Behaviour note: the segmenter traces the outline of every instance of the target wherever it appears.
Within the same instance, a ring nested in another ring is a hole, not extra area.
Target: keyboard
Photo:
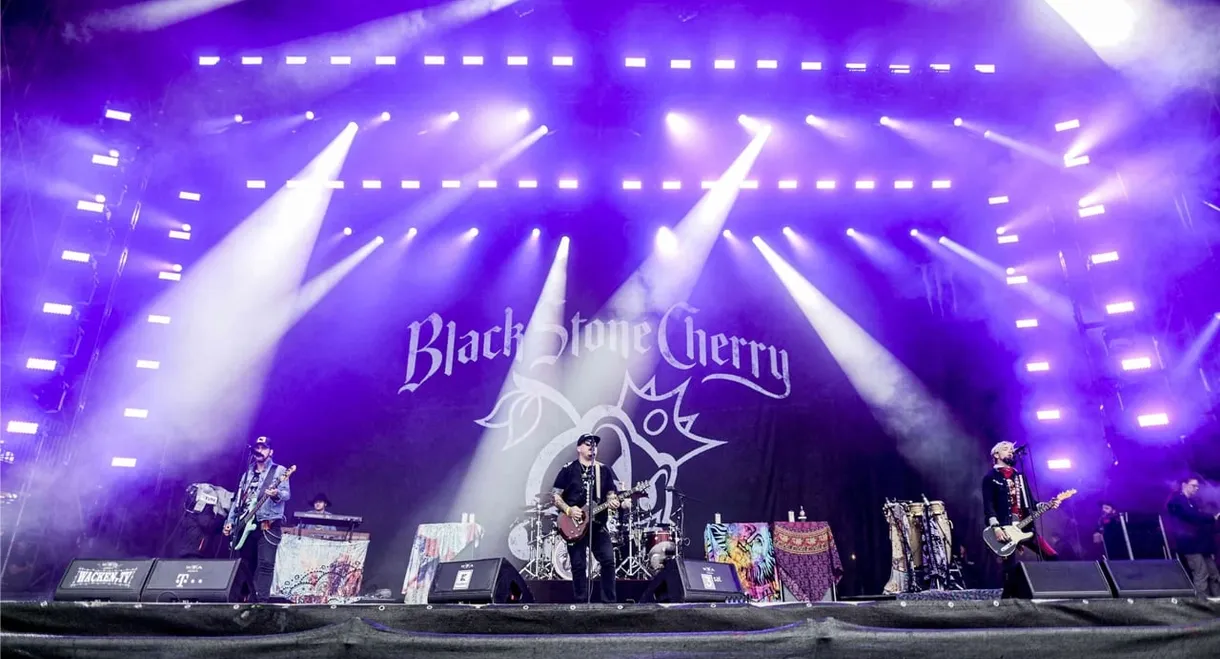
[[[364,518],[356,516],[321,514],[310,512],[295,512],[294,516],[298,521],[298,523],[305,523],[341,527],[354,527],[359,526],[362,522]]]

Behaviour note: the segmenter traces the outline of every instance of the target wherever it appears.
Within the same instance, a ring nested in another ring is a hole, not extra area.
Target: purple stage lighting
[[[946,237],[942,236],[938,238],[937,242],[942,245],[947,244],[948,240]]]
[[[669,227],[662,226],[657,232],[655,241],[658,251],[663,254],[670,255],[676,254],[678,250],[678,243],[677,238]]]
[[[909,234],[913,237],[918,236],[920,232],[916,229],[910,229]]]
[[[305,116],[306,120],[314,120],[315,118],[315,113],[312,111],[306,111]]]
[[[854,236],[856,235],[856,231],[852,228],[848,228],[847,230],[846,228],[846,235],[849,236]]]
[[[9,421],[6,428],[7,432],[15,434],[26,434],[30,435],[37,434],[39,426],[37,423],[25,421]]]
[[[342,231],[342,232],[344,236],[348,236],[352,235],[353,231],[350,227],[345,227]]]
[[[1055,470],[1069,470],[1072,466],[1071,460],[1067,458],[1057,458],[1055,459],[1050,459],[1047,463],[1048,469]]]
[[[794,230],[787,226],[782,229],[783,234],[789,238],[794,238],[795,234]]]
[[[1016,269],[1013,267],[1007,267],[1005,271],[1007,275],[1012,275],[1016,274]]]
[[[241,123],[245,120],[244,119],[243,115],[239,114],[235,114],[234,117],[234,121],[237,123]]]
[[[184,267],[180,264],[174,264],[171,269],[175,272],[182,272],[183,268]]]
[[[387,111],[383,111],[380,115],[380,119],[383,121],[389,121],[391,118],[391,114]]]
[[[1061,419],[1061,410],[1052,408],[1050,409],[1041,409],[1036,411],[1036,418],[1041,421],[1049,421]]]
[[[667,126],[671,130],[677,135],[684,136],[690,133],[691,127],[689,120],[684,116],[674,112],[668,112],[665,118]]]
[[[646,58],[642,57],[625,57],[625,66],[628,68],[646,68]]]
[[[889,117],[887,116],[882,116],[880,119],[879,123],[884,126],[889,126],[891,125],[891,121]]]
[[[959,127],[963,125],[963,119],[959,117],[960,118],[955,118],[953,122],[954,126],[955,126]]]
[[[439,66],[445,64],[445,60],[444,56],[438,55],[424,55],[424,64],[427,66]]]
[[[1121,367],[1123,371],[1142,370],[1146,370],[1152,367],[1151,358],[1144,356],[1136,357],[1125,358],[1121,360]]]
[[[1121,301],[1119,302],[1110,303],[1106,305],[1106,312],[1111,315],[1134,312],[1135,308],[1134,302],[1130,301]]]
[[[729,229],[724,229],[722,232],[722,236],[725,238],[731,238],[734,236],[733,235]]]
[[[464,236],[468,239],[473,239],[479,235],[479,229],[473,227],[465,232]]]
[[[535,239],[539,238],[541,234],[541,230],[538,228],[534,228],[531,233],[531,237]]]
[[[112,467],[123,468],[134,468],[137,464],[137,458],[123,457],[112,457],[111,464]]]
[[[1169,420],[1167,413],[1161,412],[1156,412],[1154,413],[1142,414],[1137,417],[1138,425],[1143,428],[1168,426]]]
[[[460,119],[460,115],[457,111],[452,111],[447,115],[446,119],[450,122],[455,122]]]
[[[1029,318],[1027,319],[1020,319],[1016,320],[1016,328],[1021,329],[1036,328],[1039,324],[1037,319],[1033,318]]]
[[[408,239],[412,238],[416,236],[418,232],[417,228],[412,227],[407,230],[406,236]]]
[[[531,117],[531,114],[529,110],[525,108],[517,110],[514,116],[515,120],[520,124],[523,124],[529,121]]]

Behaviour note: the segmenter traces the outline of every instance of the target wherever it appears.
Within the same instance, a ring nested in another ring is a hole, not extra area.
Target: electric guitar
[[[1038,504],[1035,511],[1028,516],[1013,524],[1000,527],[1008,537],[1007,543],[996,538],[994,527],[988,527],[984,529],[983,538],[989,548],[996,554],[1002,557],[1006,557],[1013,554],[1021,542],[1033,537],[1033,533],[1024,530],[1043,514],[1077,493],[1077,489],[1069,489],[1057,495],[1052,501]]]
[[[285,470],[264,489],[261,495],[257,500],[239,520],[234,526],[230,536],[230,550],[235,551],[240,550],[246,541],[249,534],[257,528],[256,516],[257,512],[269,497],[266,490],[275,489],[295,472],[297,466],[293,465]],[[235,532],[241,528],[240,536]]]
[[[597,505],[591,509],[588,505],[580,508],[584,512],[581,521],[577,522],[569,514],[562,514],[559,518],[557,526],[562,537],[569,542],[575,542],[582,538],[587,531],[591,520],[598,514],[609,507],[609,502]],[[630,490],[616,493],[620,499],[646,491],[650,485],[650,481],[640,481]]]

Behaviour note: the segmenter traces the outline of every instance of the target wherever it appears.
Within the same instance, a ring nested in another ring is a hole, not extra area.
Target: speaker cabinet
[[[449,604],[453,603],[476,604],[499,603],[533,603],[533,596],[517,569],[504,557],[472,560],[443,562],[439,564],[432,580],[427,600],[428,604]]]
[[[1184,568],[1179,562],[1172,560],[1134,560],[1132,561],[1103,561],[1102,565],[1108,579],[1118,597],[1125,598],[1166,597],[1194,597],[1196,594],[1191,581]]]
[[[644,602],[675,603],[708,602],[745,602],[745,596],[741,588],[735,566],[730,564],[686,559],[676,557],[666,563],[660,572],[653,578],[639,601]]]
[[[53,594],[56,601],[99,601],[136,602],[154,566],[154,560],[73,559]]]
[[[1020,563],[1012,580],[1005,590],[1005,596],[1029,599],[1087,599],[1110,598],[1114,595],[1098,561],[1041,561]]]
[[[222,603],[234,601],[237,575],[239,568],[239,559],[202,560],[198,559],[174,560],[162,559],[157,561],[140,598],[141,602],[205,602]]]

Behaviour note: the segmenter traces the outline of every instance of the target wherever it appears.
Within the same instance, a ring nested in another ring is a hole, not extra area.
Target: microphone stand
[[[594,540],[594,515],[592,514],[594,506],[594,482],[598,479],[599,471],[597,457],[598,448],[595,443],[591,444],[592,470],[590,477],[586,481],[586,503],[589,512],[588,527],[588,534],[586,546],[586,562],[585,566],[586,592],[586,604],[591,604],[593,587],[592,578],[593,554],[592,547]]]
[[[1031,514],[1037,511],[1037,504],[1039,500],[1036,491],[1036,482],[1033,465],[1032,452],[1027,443],[1014,454],[1022,468],[1021,472],[1025,480],[1025,492],[1021,492],[1023,497],[1028,494]],[[1046,542],[1043,532],[1042,518],[1035,519],[1033,526],[1035,533],[1041,542]],[[1039,561],[1043,560],[1041,546],[1036,553]],[[1030,458],[1028,465],[1025,461],[1026,457]]]

